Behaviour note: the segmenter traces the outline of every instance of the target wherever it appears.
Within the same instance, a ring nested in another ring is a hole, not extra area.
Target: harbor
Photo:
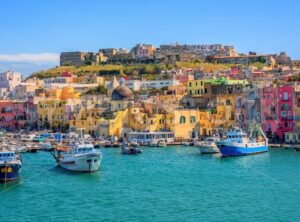
[[[17,215],[21,215],[23,221],[71,221],[73,217],[80,221],[120,221],[118,219],[134,221],[197,221],[201,220],[218,221],[240,221],[241,217],[258,221],[275,220],[290,221],[298,221],[299,212],[298,208],[290,208],[299,204],[300,195],[298,191],[300,153],[293,150],[279,149],[272,149],[268,152],[263,154],[233,158],[220,158],[218,154],[212,155],[201,155],[196,147],[188,146],[169,146],[164,148],[141,147],[143,154],[136,156],[122,155],[119,149],[100,149],[103,155],[100,171],[92,173],[76,173],[67,171],[55,165],[55,161],[48,152],[26,153],[22,154],[23,164],[22,177],[19,182],[7,183],[6,188],[1,184],[1,200],[4,204],[0,209],[0,214],[10,219],[0,221],[21,221]],[[239,210],[239,214],[234,213]]]
[[[241,4],[235,1],[90,1],[53,0],[41,1],[2,1],[0,19],[0,222],[212,222],[300,222],[300,163],[300,53],[298,33],[300,1],[270,2],[249,1]],[[272,28],[265,26],[272,17]]]

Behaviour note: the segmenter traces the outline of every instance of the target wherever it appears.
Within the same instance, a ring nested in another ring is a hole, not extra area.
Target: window
[[[205,88],[204,91],[205,94],[209,93],[208,92],[207,88]]]
[[[283,96],[283,100],[288,100],[288,92],[284,92]]]
[[[183,116],[181,116],[180,119],[180,124],[185,124],[186,122],[186,118]]]
[[[195,116],[191,116],[190,119],[190,123],[195,123],[196,121],[196,120]]]

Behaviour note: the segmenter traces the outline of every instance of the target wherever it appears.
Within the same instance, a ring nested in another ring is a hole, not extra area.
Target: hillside
[[[196,62],[178,62],[175,64],[144,64],[122,65],[115,65],[111,64],[90,66],[92,65],[75,67],[76,66],[61,66],[33,73],[30,77],[47,78],[52,77],[56,77],[65,72],[69,72],[79,76],[86,75],[90,75],[97,74],[105,76],[108,75],[119,75],[117,76],[130,75],[136,77],[140,77],[140,75],[144,75],[147,77],[152,76],[158,74],[163,70],[169,70],[175,68],[193,68],[200,69],[208,73],[214,72],[222,69],[226,69],[230,68],[230,64],[219,64]]]

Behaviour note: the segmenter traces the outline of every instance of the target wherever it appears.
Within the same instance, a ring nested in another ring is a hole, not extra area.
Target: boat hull
[[[88,154],[75,157],[60,159],[58,161],[58,165],[63,168],[71,171],[82,172],[89,172],[98,171],[100,168],[100,166],[102,158],[101,154],[97,153],[98,154]]]
[[[267,152],[269,149],[267,145],[252,147],[248,147],[229,145],[218,145],[218,147],[222,156],[240,156],[256,154]]]
[[[0,167],[0,182],[5,182],[12,181],[20,179],[21,164],[17,163],[13,164],[1,164]]]
[[[213,146],[207,145],[200,145],[199,148],[201,154],[215,154],[220,152],[217,146],[215,144],[214,146],[212,145]]]

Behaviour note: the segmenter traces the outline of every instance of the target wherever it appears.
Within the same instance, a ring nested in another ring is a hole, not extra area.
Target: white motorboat
[[[167,145],[165,141],[164,140],[160,140],[157,142],[157,146],[160,147],[166,147]]]
[[[121,150],[122,154],[133,155],[139,154],[143,152],[138,148],[135,146],[131,146],[131,144],[126,144],[128,143],[124,142],[122,144]]]
[[[153,141],[149,142],[149,146],[152,147],[157,147],[158,141],[156,140],[151,140]]]
[[[204,139],[204,140],[197,143],[197,147],[200,149],[200,153],[203,154],[213,154],[218,153],[220,152],[216,144],[216,142],[220,140],[221,139],[217,136],[211,136],[213,137],[208,137]]]
[[[56,156],[55,157],[59,166],[63,168],[71,171],[84,172],[89,172],[98,171],[100,168],[101,161],[102,159],[102,155],[100,151],[94,149],[94,146],[91,144],[79,144],[81,145],[76,145],[69,150],[67,151],[58,151],[58,155]]]

